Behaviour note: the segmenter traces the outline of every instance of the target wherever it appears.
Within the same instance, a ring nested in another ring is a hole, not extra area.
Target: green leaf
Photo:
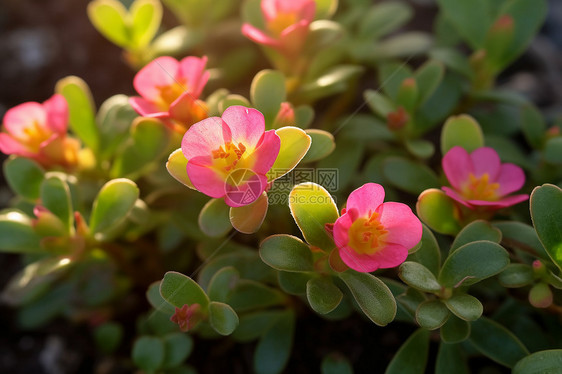
[[[439,246],[435,237],[431,231],[426,225],[423,225],[423,231],[420,248],[415,252],[408,256],[407,261],[416,262],[424,266],[432,272],[437,277],[440,268],[441,254]]]
[[[431,59],[415,71],[415,77],[419,92],[418,101],[418,105],[423,105],[433,94],[443,79],[444,73],[444,68],[442,63]]]
[[[146,47],[154,37],[160,26],[162,15],[162,7],[160,2],[156,0],[135,0],[132,4],[130,10],[130,46],[135,49],[140,49]]]
[[[410,20],[413,15],[413,9],[405,3],[398,1],[389,1],[374,5],[365,13],[364,13],[358,26],[358,38],[363,38],[372,40],[377,39],[399,28]]]
[[[289,272],[279,271],[277,276],[280,288],[285,292],[289,294],[298,295],[304,295],[306,292],[306,288],[307,282],[313,277],[312,273],[303,273]]]
[[[326,73],[312,81],[301,86],[300,90],[297,94],[298,101],[311,102],[327,96],[342,92],[347,88],[350,80],[355,78],[362,73],[364,69],[362,66],[352,65],[338,65],[329,69]]]
[[[190,305],[199,304],[204,312],[209,304],[209,299],[201,287],[192,279],[180,273],[170,271],[165,274],[160,286],[160,294],[167,302],[178,308],[180,308],[186,304]]]
[[[510,221],[503,221],[499,222],[494,222],[493,225],[502,231],[502,241],[508,246],[528,250],[535,251],[537,255],[546,259],[548,255],[538,237],[537,233],[533,227],[522,222]]]
[[[535,106],[530,103],[521,107],[521,129],[528,144],[535,149],[540,149],[543,147],[545,139],[546,124],[542,114]]]
[[[182,53],[187,55],[189,51],[195,49],[197,45],[201,43],[203,39],[203,33],[199,30],[185,27],[187,26],[180,25],[165,31],[160,34],[154,39],[150,45],[145,48],[148,52],[146,53],[151,57],[166,56],[178,54],[182,55]],[[221,114],[216,111],[208,114],[213,117]],[[213,109],[218,107],[214,106]]]
[[[123,336],[123,328],[120,324],[113,322],[108,322],[96,327],[93,331],[93,335],[96,342],[96,346],[105,354],[109,354],[115,351],[118,347],[122,340]]]
[[[288,126],[275,130],[276,134],[281,138],[281,147],[278,156],[269,172],[267,173],[268,181],[271,181],[284,175],[291,171],[302,159],[305,156],[311,145],[312,138],[306,134],[304,130],[296,127]]]
[[[430,332],[424,329],[419,329],[411,335],[395,354],[392,360],[386,369],[385,374],[424,374],[429,350],[429,344]]]
[[[325,229],[325,224],[335,222],[339,216],[336,205],[328,192],[321,186],[314,183],[307,182],[294,186],[289,197],[289,205],[291,213],[308,244],[322,249],[326,251],[330,250],[335,247],[333,240],[328,234]]]
[[[121,47],[127,47],[130,42],[130,34],[125,20],[127,19],[128,13],[122,3],[116,0],[94,0],[88,4],[88,15],[95,28],[104,36],[112,42]]]
[[[151,284],[148,288],[146,294],[147,299],[152,307],[157,311],[163,313],[167,315],[173,315],[175,311],[175,308],[165,300],[164,300],[160,294],[160,287],[161,281],[156,281]]]
[[[531,194],[530,203],[530,211],[533,224],[540,240],[550,257],[557,266],[562,270],[562,231],[560,228],[560,222],[562,222],[562,189],[552,184],[546,184],[535,188]]]
[[[472,222],[463,228],[456,237],[451,246],[450,251],[451,252],[466,244],[479,240],[487,240],[499,244],[502,238],[502,235],[500,230],[494,227],[486,221],[482,220],[477,220]]]
[[[322,359],[321,368],[321,374],[353,374],[353,369],[351,364],[345,357],[341,355],[336,353],[332,353]]]
[[[272,70],[262,70],[256,74],[252,82],[250,90],[250,99],[256,109],[263,113],[266,121],[266,123],[272,123],[279,109],[282,102],[286,101],[285,77],[280,71]]]
[[[448,319],[450,315],[450,313],[446,306],[439,300],[428,300],[421,303],[417,308],[415,317],[418,324],[425,329],[432,330],[436,329],[444,325]]]
[[[449,310],[453,313],[458,317],[464,320],[469,321],[473,321],[478,319],[482,314],[483,310],[483,306],[480,301],[476,298],[470,295],[466,294],[459,294],[445,300],[444,301]]]
[[[250,234],[257,232],[261,226],[267,213],[269,204],[266,192],[264,192],[251,204],[239,207],[231,207],[229,211],[229,219],[232,226],[241,233]]]
[[[414,262],[406,261],[399,266],[399,277],[408,285],[424,292],[438,292],[441,290],[441,286],[431,271],[421,264]]]
[[[99,148],[96,154],[100,162],[114,158],[116,150],[121,149],[129,142],[130,130],[133,121],[138,117],[138,113],[129,105],[129,96],[119,94],[110,97],[103,102],[96,115],[97,131],[99,131]]]
[[[439,182],[434,172],[424,164],[418,163],[404,158],[396,157],[388,157],[384,162],[383,170],[384,174],[393,185],[403,190],[416,195],[420,194],[424,190],[439,186]]]
[[[89,87],[81,78],[74,76],[69,76],[60,80],[56,84],[55,91],[64,96],[68,104],[69,114],[69,125],[73,133],[77,135],[84,144],[96,151],[99,145],[99,136],[95,118],[95,108],[93,99]],[[96,3],[104,4],[106,0],[96,0],[88,5]],[[112,3],[117,1],[113,0]]]
[[[379,279],[368,273],[359,273],[352,270],[337,274],[338,276],[347,285],[360,308],[369,319],[379,326],[384,326],[393,321],[397,309],[394,297],[386,285]]]
[[[534,374],[559,373],[562,366],[562,349],[553,349],[533,353],[528,356],[521,359],[513,368],[512,374]]]
[[[7,211],[3,211],[0,215],[0,252],[25,253],[40,253],[44,251],[41,247],[40,243],[40,239],[35,233],[31,219],[26,215],[19,211],[15,210],[9,210]]]
[[[275,269],[290,272],[302,272],[313,271],[313,260],[312,253],[308,245],[296,237],[289,235],[280,234],[270,236],[261,242],[259,252],[261,259],[267,264]]]
[[[438,278],[439,282],[446,287],[455,287],[471,285],[501,272],[509,263],[509,256],[506,250],[498,244],[484,240],[472,242],[462,246],[448,256],[443,265]]]
[[[270,327],[275,324],[278,320],[285,312],[278,310],[274,310],[262,311],[264,310],[253,313],[246,313],[241,315],[238,327],[232,334],[233,339],[239,342],[249,342],[254,340],[265,334]]]
[[[449,117],[443,127],[441,134],[441,149],[442,155],[445,155],[449,150],[455,146],[460,146],[470,153],[476,149],[484,146],[484,139],[482,131],[478,123],[475,119],[468,115],[462,115]]]
[[[302,158],[301,162],[311,162],[319,160],[324,158],[330,154],[335,148],[335,143],[334,138],[332,134],[326,131],[318,129],[309,129],[305,131],[307,135],[311,137],[311,144],[309,149],[305,156]]]
[[[482,47],[488,30],[492,23],[492,15],[489,8],[488,0],[437,0],[438,5],[445,16],[451,23],[459,33],[470,45],[474,49],[478,49]]]
[[[340,303],[343,297],[343,293],[341,291],[332,281],[330,277],[317,277],[309,280],[306,286],[306,296],[313,310],[320,314],[326,314],[334,310]]]
[[[195,189],[188,176],[186,169],[188,161],[183,154],[181,148],[180,148],[171,153],[166,164],[166,167],[170,175],[178,181],[186,186],[191,189]]]
[[[73,224],[74,220],[72,203],[70,193],[70,189],[67,183],[58,176],[54,175],[45,179],[41,185],[41,199],[42,205],[59,218],[63,223],[69,235],[73,229]]]
[[[554,164],[562,164],[562,137],[556,137],[547,140],[544,149],[544,158],[546,162]]]
[[[29,200],[37,200],[40,196],[40,187],[44,177],[45,171],[39,164],[32,160],[24,157],[14,157],[12,156],[5,161],[3,167],[4,175],[9,186],[15,193]]]
[[[378,80],[380,82],[380,88],[393,102],[396,98],[399,90],[404,80],[413,77],[413,72],[409,65],[394,61],[392,62],[387,62],[379,64],[378,69]]]
[[[223,199],[211,199],[204,206],[199,215],[198,220],[199,228],[207,235],[211,237],[222,237],[230,231],[232,227],[229,217],[230,206],[226,205]]]
[[[454,315],[450,315],[449,319],[447,321],[441,328],[440,332],[442,341],[449,344],[454,343],[459,343],[465,340],[469,337],[471,330],[471,325],[467,322],[459,318]]]
[[[515,335],[511,333],[508,329],[494,321],[487,318],[480,318],[472,323],[470,341],[478,351],[493,360],[505,366],[511,368],[520,360],[529,354],[528,350],[519,340]]]
[[[498,276],[498,280],[503,287],[516,288],[522,287],[532,283],[534,279],[534,273],[532,267],[526,264],[518,264],[512,263],[507,266]]]
[[[219,109],[221,113],[225,111],[228,107],[232,106],[239,105],[247,107],[251,107],[252,106],[248,99],[241,95],[235,94],[231,94],[227,96],[220,102],[219,103]]]
[[[345,35],[345,30],[340,23],[327,20],[318,20],[312,22],[309,26],[309,31],[306,43],[306,53],[313,56],[315,53],[334,45],[338,41]]]
[[[276,289],[269,287],[262,283],[245,279],[241,279],[236,288],[232,293],[228,301],[230,306],[239,313],[251,310],[269,307],[271,306],[280,305],[285,301],[285,295]]]
[[[170,135],[169,130],[157,119],[142,117],[137,117],[132,124],[130,134],[130,142],[116,159],[112,168],[111,173],[112,177],[126,177],[134,179],[138,177],[144,172],[146,172],[148,167],[163,156],[168,147]]]
[[[429,56],[433,59],[440,61],[444,64],[450,69],[456,72],[461,74],[470,79],[472,79],[473,72],[468,59],[465,55],[455,49],[449,48],[435,48],[430,51]]]
[[[207,289],[210,300],[220,302],[226,302],[229,298],[233,291],[236,287],[240,278],[239,272],[232,266],[228,266],[223,268],[216,273],[215,274],[210,281]]]
[[[466,363],[466,360],[459,345],[455,344],[448,344],[442,342],[439,346],[436,363],[435,374],[448,374],[452,373],[461,374],[470,374],[469,370]]]
[[[338,0],[315,0],[316,4],[316,10],[315,19],[326,19],[331,17],[336,11],[338,7]]]
[[[103,237],[110,230],[125,220],[133,208],[135,203],[139,196],[139,189],[135,183],[125,178],[119,178],[107,182],[101,189],[93,204],[92,211],[90,218],[90,229],[93,235]]]
[[[340,136],[336,149],[328,156],[320,161],[317,166],[318,169],[332,169],[327,171],[332,172],[337,169],[336,179],[335,183],[328,181],[324,182],[319,179],[320,184],[324,184],[330,191],[341,190],[345,189],[350,184],[351,180],[355,177],[364,153],[365,147],[365,142],[361,142],[351,139],[346,139]]]
[[[212,328],[220,334],[224,336],[230,335],[236,328],[238,326],[239,320],[238,316],[230,305],[219,302],[211,301],[209,305],[209,317]]]
[[[386,120],[387,115],[392,112],[396,110],[394,103],[386,96],[374,90],[367,89],[364,93],[364,98],[366,102],[369,107],[373,112]]]
[[[457,214],[458,208],[455,204],[452,199],[447,196],[443,191],[434,188],[423,191],[419,196],[416,206],[417,214],[422,221],[432,229],[438,233],[452,235],[456,234],[461,228],[457,220],[458,212]]]
[[[184,363],[191,353],[193,349],[193,339],[187,334],[179,332],[174,332],[161,337],[164,344],[164,357],[162,365],[162,368],[167,369],[172,369]]]
[[[164,361],[165,353],[164,342],[159,338],[148,336],[142,336],[136,340],[133,346],[132,355],[133,362],[140,368],[148,372],[152,372],[161,367]]]
[[[288,310],[279,316],[276,322],[269,328],[258,342],[254,355],[254,369],[257,374],[274,374],[282,372],[290,356],[292,346],[295,324],[295,316],[293,311]]]
[[[423,159],[427,159],[431,157],[435,152],[435,148],[432,142],[421,139],[408,139],[405,143],[406,149],[415,157]]]
[[[402,33],[389,37],[368,49],[367,54],[364,59],[368,61],[377,61],[385,59],[406,58],[425,53],[432,46],[433,42],[431,35],[423,32],[402,32]]]

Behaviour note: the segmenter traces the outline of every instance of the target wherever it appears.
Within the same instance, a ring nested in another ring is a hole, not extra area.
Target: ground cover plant
[[[40,330],[58,321],[86,333],[91,360],[59,372],[211,373],[215,372],[434,373],[509,372],[520,374],[562,372],[562,121],[559,112],[546,114],[534,99],[499,83],[529,47],[549,13],[547,0],[438,0],[434,1],[300,0],[93,0],[83,7],[94,29],[121,50],[110,57],[135,72],[128,92],[106,97],[96,106],[88,81],[72,74],[57,81],[50,95],[14,105],[3,114],[0,150],[6,157],[2,170],[11,194],[9,206],[0,211],[0,251],[21,255],[21,267],[3,287],[0,299],[17,313],[17,323],[23,331]],[[426,8],[433,9],[430,28],[412,29],[412,21]]]

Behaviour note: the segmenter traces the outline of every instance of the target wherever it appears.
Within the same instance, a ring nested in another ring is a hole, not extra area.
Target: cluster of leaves
[[[87,9],[93,25],[108,39],[124,49],[125,61],[138,70],[159,56],[207,55],[211,69],[205,104],[208,116],[218,116],[234,105],[256,108],[263,114],[266,129],[275,131],[282,145],[272,170],[290,171],[288,184],[268,174],[269,190],[249,206],[229,207],[221,198],[211,199],[179,183],[192,187],[180,145],[183,134],[157,118],[139,117],[124,94],[113,96],[95,109],[87,83],[77,77],[63,78],[54,89],[68,102],[70,131],[82,145],[74,168],[41,164],[29,158],[13,155],[4,163],[5,178],[15,195],[11,207],[0,212],[0,251],[23,254],[26,266],[4,288],[1,299],[19,308],[19,323],[33,329],[61,316],[90,324],[101,352],[111,354],[126,344],[121,320],[139,316],[131,352],[133,364],[146,372],[193,373],[197,369],[186,363],[197,339],[228,339],[240,343],[256,342],[252,366],[256,373],[280,373],[290,361],[296,327],[302,314],[312,311],[331,323],[358,313],[365,317],[357,322],[386,326],[396,320],[418,327],[387,366],[386,373],[423,373],[430,358],[430,344],[438,344],[435,373],[467,372],[472,355],[481,355],[518,373],[543,373],[561,366],[562,268],[562,122],[547,123],[538,108],[524,97],[495,88],[495,78],[525,51],[547,14],[545,0],[439,0],[433,33],[402,31],[415,14],[407,2],[355,0],[314,0],[316,12],[297,58],[264,45],[262,51],[273,68],[258,71],[260,51],[240,34],[241,21],[265,29],[260,0],[215,0],[210,8],[205,0],[163,0],[182,25],[161,31],[162,5],[158,0],[134,0],[128,10],[117,0],[92,0]],[[338,246],[327,228],[337,221],[349,191],[369,181],[384,185],[387,199],[410,204],[424,224],[421,240],[396,271],[359,272],[348,267],[338,254]],[[491,213],[463,208],[439,188],[448,183],[437,160],[456,146],[471,152],[484,146],[493,148],[503,161],[519,165],[526,173],[524,192],[531,192],[530,209],[524,203]],[[335,351],[318,364],[323,373],[352,373],[353,362]],[[337,189],[327,181],[300,179],[300,171],[337,170]],[[152,309],[139,311],[144,303],[129,307],[118,302],[142,288]],[[274,193],[285,198],[274,203]],[[248,86],[248,97],[239,94]],[[369,87],[357,95],[358,87]]]

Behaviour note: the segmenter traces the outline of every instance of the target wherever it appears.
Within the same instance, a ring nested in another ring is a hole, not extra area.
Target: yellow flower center
[[[374,212],[370,216],[369,218],[359,218],[353,222],[349,230],[349,246],[354,249],[357,253],[371,255],[375,253],[385,243],[384,238],[388,232],[380,222],[378,213]]]
[[[37,121],[33,121],[33,123],[23,129],[24,134],[25,132],[26,138],[21,140],[23,144],[24,142],[28,147],[36,152],[39,151],[40,144],[46,140],[51,136],[51,132],[46,128],[40,125]]]
[[[278,13],[276,18],[268,22],[267,27],[269,31],[273,36],[278,37],[280,36],[283,30],[290,26],[298,22],[297,14],[293,13]]]
[[[485,173],[479,177],[476,177],[470,172],[468,181],[462,191],[464,197],[470,200],[497,201],[499,197],[497,191],[499,187],[499,183],[490,183],[489,177],[488,173]]]
[[[239,143],[236,145],[231,142],[228,142],[221,146],[217,149],[212,151],[212,156],[214,161],[213,164],[216,169],[229,173],[233,168],[234,169],[242,157],[246,150],[245,144]]]
[[[159,107],[164,110],[167,110],[174,101],[182,94],[187,91],[186,82],[182,81],[177,81],[170,85],[162,86],[157,86],[157,88],[160,92],[160,98]]]

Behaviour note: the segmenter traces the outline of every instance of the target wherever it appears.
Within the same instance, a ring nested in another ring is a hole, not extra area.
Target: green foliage
[[[558,187],[550,184],[546,184],[540,187],[536,187],[531,195],[531,216],[533,220],[533,224],[540,240],[550,257],[559,268],[562,269],[562,234],[559,225],[562,219],[562,190]]]

